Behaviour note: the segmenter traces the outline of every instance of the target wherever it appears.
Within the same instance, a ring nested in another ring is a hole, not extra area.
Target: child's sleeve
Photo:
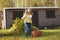
[[[21,19],[24,19],[25,17],[25,13],[24,13]]]

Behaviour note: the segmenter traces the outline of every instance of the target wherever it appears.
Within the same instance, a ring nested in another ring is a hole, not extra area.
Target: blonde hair
[[[32,13],[31,9],[25,9],[25,13],[30,14],[32,14]],[[30,13],[29,12],[30,10]]]

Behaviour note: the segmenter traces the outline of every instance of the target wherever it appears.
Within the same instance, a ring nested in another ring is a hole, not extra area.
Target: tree
[[[0,0],[0,10],[3,10],[4,7],[12,7],[13,5],[12,6],[12,1],[8,0]]]

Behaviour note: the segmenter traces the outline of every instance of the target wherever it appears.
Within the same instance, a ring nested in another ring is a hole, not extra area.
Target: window
[[[23,11],[19,10],[21,11],[13,11],[13,17],[14,21],[17,17],[21,18],[23,14]]]
[[[46,18],[55,18],[55,10],[46,10]]]

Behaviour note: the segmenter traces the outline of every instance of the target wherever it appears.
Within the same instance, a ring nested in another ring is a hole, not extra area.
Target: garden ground
[[[55,30],[39,30],[42,31],[42,36],[40,37],[28,37],[22,36],[19,34],[12,34],[14,35],[8,34],[0,35],[0,39],[1,40],[60,40],[60,29],[55,29],[57,30],[53,29]],[[6,31],[7,30],[0,30],[1,31],[0,34],[1,34],[2,31]]]

